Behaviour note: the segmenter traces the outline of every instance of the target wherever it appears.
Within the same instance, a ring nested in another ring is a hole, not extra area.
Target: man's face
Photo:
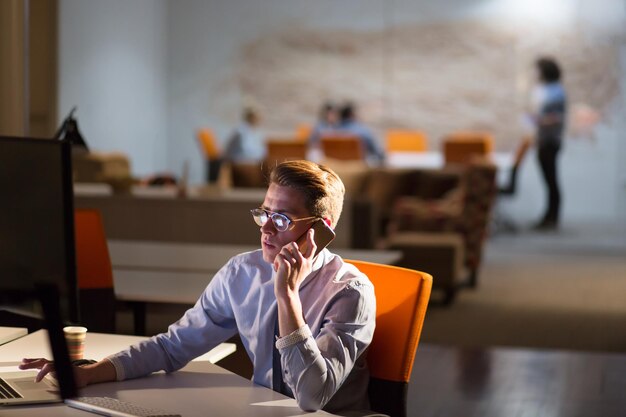
[[[278,185],[272,183],[268,188],[262,208],[269,211],[283,214],[291,220],[294,220],[312,216],[306,208],[304,195],[299,191],[292,188]],[[309,221],[294,222],[291,224],[292,228],[283,232],[278,232],[270,218],[264,225],[260,227],[263,256],[264,260],[269,263],[273,263],[275,257],[284,245],[298,239],[310,227],[313,220]]]

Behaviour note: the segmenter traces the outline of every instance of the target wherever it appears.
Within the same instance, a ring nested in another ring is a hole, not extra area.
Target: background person
[[[557,62],[553,58],[543,57],[537,60],[535,64],[537,70],[539,83],[533,93],[534,112],[531,116],[535,126],[535,136],[538,159],[547,194],[547,203],[545,213],[539,222],[533,227],[537,230],[553,230],[558,228],[561,206],[561,194],[558,179],[557,158],[561,148],[565,122],[566,106],[566,94],[561,82],[561,70]]]
[[[364,145],[367,159],[375,163],[379,163],[383,161],[385,156],[379,142],[370,129],[357,119],[355,107],[352,103],[345,103],[340,110],[340,122],[338,131],[344,134],[359,137]]]
[[[334,134],[339,126],[339,115],[337,107],[332,102],[325,102],[319,112],[318,120],[313,129],[310,137],[309,138],[309,146],[314,147],[319,147],[320,138],[325,135]]]
[[[266,153],[266,147],[264,133],[259,129],[260,121],[260,117],[257,111],[251,107],[246,107],[242,114],[242,120],[239,126],[237,126],[229,138],[225,146],[224,159],[229,162],[243,162],[248,163],[261,162],[265,159]]]

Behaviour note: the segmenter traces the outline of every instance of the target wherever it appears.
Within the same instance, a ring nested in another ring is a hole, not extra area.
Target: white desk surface
[[[158,302],[171,303],[194,304],[215,273],[233,256],[239,253],[257,249],[257,247],[246,245],[220,245],[138,241],[109,240],[108,245],[113,269],[115,292],[118,299],[126,301]],[[340,249],[333,249],[333,252],[345,258],[387,264],[397,261],[402,255],[400,251],[387,251]]]
[[[392,152],[388,154],[385,163],[386,166],[392,168],[414,168],[437,169],[445,167],[443,153],[436,151],[427,151],[425,152]],[[505,170],[512,167],[514,158],[514,152],[492,152],[489,156],[492,162],[497,166],[499,170]]]
[[[21,337],[27,335],[28,332],[26,328],[12,327],[0,327],[0,345],[1,345]]]
[[[44,357],[51,358],[52,354],[49,348],[48,338],[46,330],[40,330],[6,344],[0,346],[0,366],[13,366],[21,361],[22,358]],[[147,339],[147,337],[139,336],[116,335],[99,333],[88,332],[86,339],[84,357],[89,359],[100,360],[109,355],[120,351],[133,344]],[[195,361],[207,361],[214,363],[236,351],[236,345],[232,343],[222,343],[210,351],[195,359]]]
[[[120,382],[115,382],[92,385],[82,389],[79,395],[92,396],[108,396],[131,402],[140,406],[160,409],[187,417],[224,416],[290,416],[331,415],[323,412],[307,413],[300,410],[294,400],[261,386],[255,385],[250,381],[206,361],[193,361],[181,370],[168,374],[160,372],[147,377]],[[55,404],[5,407],[0,407],[0,416],[5,417],[36,416],[40,417],[55,416],[89,417],[94,414],[68,407],[60,403]],[[98,334],[93,333],[91,341],[87,339],[86,354],[105,356],[116,351],[119,343],[125,336]],[[42,357],[48,352],[47,344],[32,343],[20,346],[28,347],[31,356]],[[15,341],[0,347],[0,362],[13,357],[13,351],[5,348],[20,341]],[[36,332],[26,337],[35,342],[46,335]]]

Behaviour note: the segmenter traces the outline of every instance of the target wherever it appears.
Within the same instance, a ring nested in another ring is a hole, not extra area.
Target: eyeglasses
[[[293,223],[301,221],[310,220],[318,218],[314,216],[297,219],[291,219],[285,215],[280,213],[273,212],[262,208],[257,208],[250,211],[256,224],[260,226],[264,226],[270,218],[272,220],[273,224],[277,231],[282,232],[289,230],[293,227]]]

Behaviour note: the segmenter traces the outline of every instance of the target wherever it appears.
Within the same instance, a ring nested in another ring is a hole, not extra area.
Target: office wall
[[[145,175],[167,168],[167,73],[167,6],[165,0],[136,0],[132,1],[116,0],[101,1],[93,0],[61,0],[59,12],[59,122],[67,115],[73,106],[78,106],[76,116],[82,133],[90,148],[100,151],[122,151],[130,156],[133,173],[138,176]]]
[[[563,181],[565,222],[626,219],[626,175],[619,161],[626,158],[624,140],[625,30],[625,3],[620,0],[585,1],[563,0],[553,2],[500,0],[473,1],[449,0],[441,2],[399,0],[331,1],[280,0],[250,1],[189,0],[161,2],[78,2],[66,0],[61,4],[79,8],[80,26],[104,26],[100,35],[82,35],[79,43],[75,38],[81,32],[77,20],[65,18],[66,32],[73,32],[67,52],[68,59],[81,62],[85,51],[95,61],[110,61],[94,50],[93,45],[132,51],[126,64],[117,59],[117,71],[101,71],[96,84],[113,88],[126,100],[141,101],[115,111],[145,133],[118,129],[110,135],[104,133],[108,114],[100,109],[116,100],[104,99],[93,108],[94,138],[107,149],[120,149],[132,155],[135,173],[167,169],[180,174],[184,161],[190,161],[192,182],[200,182],[205,171],[194,133],[198,127],[212,127],[223,142],[234,125],[244,104],[254,104],[261,110],[265,129],[270,135],[283,136],[291,134],[299,122],[313,123],[318,106],[326,99],[357,101],[363,117],[381,136],[388,127],[421,128],[431,137],[431,147],[438,148],[441,136],[451,130],[472,128],[493,130],[499,150],[512,150],[525,128],[521,121],[533,79],[532,59],[539,53],[555,54],[564,64],[568,91],[577,122],[570,125],[569,137],[560,162]],[[522,168],[519,194],[504,208],[521,220],[529,222],[539,216],[545,199],[536,163],[531,155]],[[591,127],[581,122],[587,109],[599,116],[599,122]],[[82,98],[97,88],[88,82],[73,91]],[[152,37],[147,51],[138,43],[138,36]],[[155,145],[158,153],[148,158],[143,145]],[[106,17],[132,25],[100,23]],[[68,71],[62,71],[62,98],[65,82]],[[147,70],[140,77],[137,67],[142,65]],[[94,94],[84,104],[93,103]]]
[[[560,160],[563,188],[565,222],[626,219],[623,208],[626,196],[623,171],[625,119],[623,90],[626,68],[623,64],[626,24],[624,1],[612,0],[590,3],[577,0],[516,2],[507,0],[477,1],[315,1],[268,0],[263,2],[231,1],[197,1],[169,3],[170,121],[171,155],[177,166],[186,158],[192,161],[192,178],[201,178],[202,166],[193,137],[193,129],[202,126],[212,127],[224,141],[244,104],[252,103],[261,110],[266,131],[273,136],[290,136],[298,123],[313,122],[318,106],[326,99],[342,100],[351,99],[359,104],[362,117],[382,136],[387,127],[405,127],[426,130],[433,148],[438,148],[443,134],[456,129],[486,129],[495,133],[498,150],[512,150],[527,129],[522,121],[534,79],[533,59],[539,54],[553,54],[563,63],[571,110],[569,136]],[[535,221],[543,211],[544,192],[535,157],[531,153],[522,167],[519,194],[505,204],[503,208],[523,223]],[[590,113],[600,118],[591,128],[583,116]]]

